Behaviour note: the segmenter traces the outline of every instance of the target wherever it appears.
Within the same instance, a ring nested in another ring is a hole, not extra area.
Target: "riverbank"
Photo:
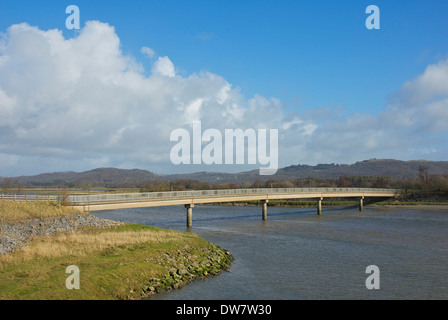
[[[448,202],[424,201],[388,201],[370,202],[367,198],[364,202],[364,208],[373,207],[386,207],[391,208],[395,207],[406,208],[429,208],[448,209]],[[267,207],[288,207],[303,208],[316,207],[316,200],[270,200]],[[322,206],[338,207],[355,206],[359,206],[359,201],[355,200],[331,200],[325,201],[320,202]],[[261,206],[261,201],[244,201],[246,202],[218,203],[207,204],[207,205],[228,206]]]
[[[56,216],[37,216],[1,222],[0,237],[0,299],[13,300],[97,300],[142,299],[161,292],[179,288],[197,279],[214,276],[228,269],[233,259],[230,253],[220,247],[206,241],[194,234],[162,229],[150,226],[117,222],[96,217],[88,214],[59,212],[67,209],[59,208]],[[66,281],[70,274],[66,273],[66,268],[73,265],[79,268],[80,289],[69,290],[66,286]],[[26,211],[26,204],[16,204],[18,211]],[[41,208],[53,209],[51,204],[46,204]]]
[[[444,210],[448,210],[448,204],[409,204],[401,203],[399,204],[372,204],[366,207],[378,208],[397,209],[425,209]]]
[[[301,208],[314,207],[316,206],[316,201],[312,200],[270,200],[268,204],[269,207],[297,207]],[[261,206],[261,202],[257,200],[253,201],[231,202],[214,203],[208,204],[206,205],[229,206]],[[322,206],[343,206],[356,205],[360,202],[356,201],[322,201]]]

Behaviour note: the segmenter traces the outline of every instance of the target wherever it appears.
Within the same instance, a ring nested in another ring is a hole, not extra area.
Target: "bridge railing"
[[[60,197],[59,195],[46,195],[32,194],[28,194],[24,193],[26,194],[0,194],[0,200],[9,200],[20,201],[33,202],[40,201],[59,202],[61,198]]]
[[[233,189],[211,190],[189,191],[150,192],[144,193],[105,194],[91,195],[71,195],[68,197],[68,201],[74,203],[108,202],[125,201],[160,200],[172,198],[192,198],[206,196],[246,195],[272,194],[297,193],[327,193],[332,192],[341,193],[342,198],[344,193],[348,192],[365,193],[398,193],[398,190],[394,189],[362,188],[260,188],[258,189]]]

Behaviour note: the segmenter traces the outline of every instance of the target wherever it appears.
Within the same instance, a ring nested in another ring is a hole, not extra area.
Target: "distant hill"
[[[426,166],[430,175],[448,175],[448,161],[427,161],[423,160],[415,161],[404,161],[389,159],[373,159],[362,161],[350,165],[346,164],[319,164],[315,166],[305,165],[294,165],[279,169],[275,175],[271,176],[260,176],[258,170],[254,170],[245,172],[231,174],[202,172],[187,174],[166,175],[162,177],[169,180],[182,179],[188,179],[205,181],[211,183],[237,183],[274,180],[282,180],[306,178],[338,178],[342,176],[371,176],[405,178],[417,177],[419,172],[418,170],[420,166]]]
[[[299,178],[307,177],[330,178],[336,178],[344,175],[349,176],[377,176],[403,178],[417,177],[419,173],[419,167],[424,166],[428,168],[428,172],[433,175],[448,175],[448,161],[402,161],[390,159],[374,159],[357,162],[351,165],[322,164],[314,166],[291,166],[280,170],[280,175],[287,176],[292,176]]]
[[[159,175],[149,171],[137,169],[100,168],[80,173],[73,172],[46,173],[33,176],[24,176],[12,178],[14,181],[26,187],[54,187],[58,186],[77,187],[104,187],[108,188],[125,187],[140,187],[151,181],[158,180],[195,180],[204,181],[212,184],[219,183],[236,183],[240,184],[246,182],[252,183],[256,181],[281,180],[307,178],[338,178],[342,176],[360,176],[409,178],[418,176],[420,166],[427,166],[429,175],[448,175],[448,161],[403,161],[388,159],[374,159],[357,162],[351,165],[343,164],[320,164],[315,166],[305,165],[294,165],[279,169],[274,176],[260,176],[257,170],[238,173],[201,172],[186,174]],[[4,178],[0,178],[1,183]]]
[[[22,176],[13,178],[14,181],[26,187],[53,187],[57,186],[78,187],[107,187],[111,188],[116,187],[138,187],[152,180],[159,180],[161,177],[149,171],[137,169],[130,170],[113,168],[99,168],[79,173],[75,172],[66,172],[46,173],[33,176]]]

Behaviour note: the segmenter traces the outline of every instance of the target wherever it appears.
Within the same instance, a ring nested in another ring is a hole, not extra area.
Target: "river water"
[[[341,208],[324,208],[321,216],[316,215],[316,208],[268,208],[268,221],[261,221],[261,207],[195,205],[193,212],[193,227],[189,231],[186,226],[186,210],[182,206],[117,210],[94,212],[96,216],[119,221],[151,225],[176,230],[193,232],[205,239],[230,251],[235,259],[229,271],[209,279],[195,281],[181,289],[162,294],[153,299],[200,300],[280,300],[343,299],[448,299],[448,210],[434,209],[367,208],[361,213],[355,207]],[[371,274],[365,271],[370,264],[379,267],[375,283],[379,283],[379,289],[367,289],[366,280]]]

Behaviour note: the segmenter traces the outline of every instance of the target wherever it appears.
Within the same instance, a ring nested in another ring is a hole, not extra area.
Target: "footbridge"
[[[359,199],[359,210],[363,211],[363,202],[365,198],[369,197],[385,198],[394,197],[399,194],[399,190],[393,189],[361,188],[262,188],[258,189],[233,189],[211,190],[185,191],[158,192],[138,193],[110,194],[78,195],[70,195],[68,201],[76,208],[85,212],[131,208],[184,205],[187,212],[187,226],[192,227],[192,210],[196,204],[250,201],[260,201],[262,208],[262,219],[267,221],[267,206],[270,200],[316,199],[317,214],[321,216],[322,210],[322,200],[325,198],[354,198]]]

